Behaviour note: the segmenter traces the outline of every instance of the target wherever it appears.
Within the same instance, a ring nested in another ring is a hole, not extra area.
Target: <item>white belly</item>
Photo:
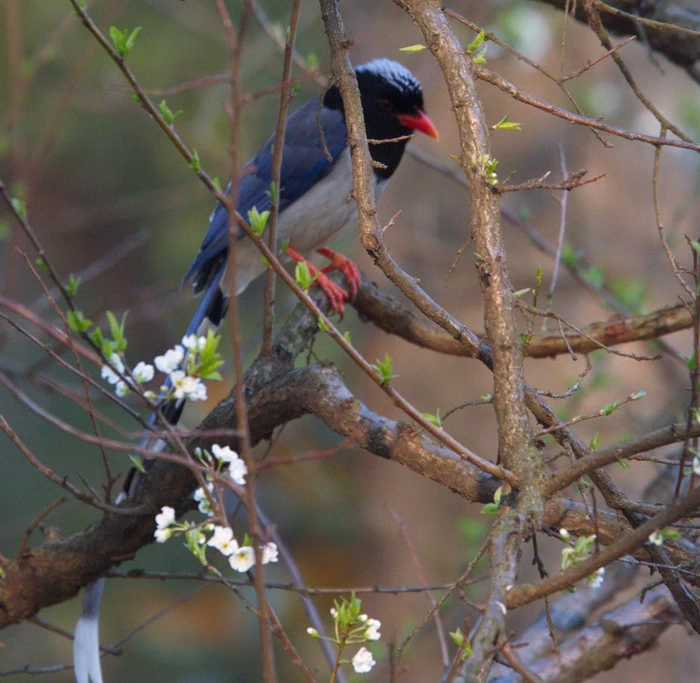
[[[357,224],[357,213],[355,200],[351,198],[352,184],[352,176],[350,152],[347,148],[341,155],[330,173],[306,193],[283,211],[278,221],[278,239],[280,244],[288,238],[290,245],[299,252],[306,255],[323,246],[345,229],[355,228]],[[237,289],[239,294],[259,275],[266,270],[259,251],[249,239],[245,238],[237,244]],[[379,198],[388,181],[378,180],[373,173],[373,185],[375,200]]]

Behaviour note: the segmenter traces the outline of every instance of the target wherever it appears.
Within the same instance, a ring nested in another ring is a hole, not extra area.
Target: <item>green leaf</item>
[[[196,149],[192,149],[192,159],[189,166],[198,173],[201,169],[201,164],[198,152]]]
[[[618,463],[619,466],[624,469],[628,469],[629,467],[630,466],[628,462],[624,460],[619,460]]]
[[[0,218],[0,243],[6,241],[10,233],[10,225],[9,221],[3,218]]]
[[[313,70],[317,70],[320,65],[320,61],[318,57],[315,52],[311,52],[306,55],[306,59],[309,69]]]
[[[26,221],[27,215],[26,202],[18,198],[12,198],[11,202],[13,207],[15,211],[23,221]]]
[[[494,495],[494,502],[496,505],[500,505],[501,500],[502,496],[502,486],[499,486],[495,492]]]
[[[427,49],[426,45],[420,44],[411,45],[399,48],[399,52],[410,53],[416,53]]]
[[[516,122],[512,122],[508,121],[509,114],[507,114],[497,123],[490,127],[495,130],[521,130],[521,124]]]
[[[199,353],[199,361],[194,369],[195,374],[203,379],[220,381],[222,378],[217,369],[225,363],[217,349],[221,339],[221,335],[217,335],[212,329],[208,329],[206,337],[206,340],[202,349]]]
[[[480,47],[486,38],[486,32],[482,29],[471,43],[467,47],[467,52],[471,54],[473,52]]]
[[[125,43],[124,33],[115,26],[110,26],[109,31],[109,35],[113,45],[119,54],[122,48]]]
[[[219,193],[223,193],[223,191],[220,179],[217,177],[212,178],[212,183]]]
[[[134,455],[129,455],[129,459],[133,467],[140,472],[144,474],[146,473],[146,471],[143,463],[142,458]]]
[[[110,358],[115,351],[115,343],[112,341],[107,339],[103,339],[101,347],[103,355],[107,358]]]
[[[569,267],[574,267],[577,263],[579,258],[573,246],[569,243],[565,242],[562,249],[561,256],[561,262],[565,265]]]
[[[388,383],[392,379],[399,376],[392,374],[393,361],[387,352],[383,361],[377,360],[377,364],[370,366],[380,375],[381,384],[384,385]]]
[[[66,318],[69,325],[73,330],[80,333],[84,332],[92,326],[92,321],[84,316],[82,312],[78,310],[74,311],[69,309],[66,314]]]
[[[272,205],[276,202],[278,194],[278,190],[273,180],[270,184],[269,189],[265,193],[269,198]]]
[[[631,394],[630,398],[633,402],[639,400],[643,398],[647,395],[646,391],[643,390],[638,392]]]
[[[486,503],[480,511],[480,514],[498,514],[498,505],[494,503]]]
[[[131,51],[135,45],[136,38],[141,30],[140,26],[134,29],[129,35],[127,39],[126,44],[127,52]]]
[[[259,212],[256,206],[248,211],[248,221],[252,231],[258,235],[262,235],[266,228],[270,214],[270,211]]]
[[[487,46],[483,46],[485,47],[476,55],[473,58],[474,63],[480,65],[486,64],[487,59],[486,61]]]
[[[435,426],[440,429],[443,429],[442,420],[440,414],[440,409],[438,408],[435,414],[423,413],[424,417]]]
[[[308,264],[304,261],[296,262],[295,269],[295,282],[307,293],[317,276],[312,276]]]
[[[174,112],[170,109],[165,99],[163,99],[159,105],[159,109],[161,114],[168,125],[172,125],[175,118],[183,113],[182,109]]]
[[[115,344],[118,351],[125,351],[127,343],[124,332],[127,313],[125,312],[122,318],[121,322],[119,322],[111,311],[107,311],[106,314],[110,330],[111,337]]]
[[[66,292],[70,297],[74,297],[77,293],[81,280],[80,276],[75,276],[70,273],[68,282],[66,286]]]
[[[619,401],[615,401],[605,405],[601,410],[602,415],[607,416],[611,414],[619,407],[620,403]]]
[[[320,316],[319,315],[318,322],[318,327],[321,331],[325,332],[329,332],[330,330],[326,321],[324,317]]]
[[[532,291],[531,288],[524,288],[513,293],[516,298],[520,298],[531,291]]]
[[[536,270],[536,288],[538,288],[541,286],[543,277],[543,270],[541,266],[538,266]]]
[[[595,450],[599,448],[600,442],[600,436],[599,432],[596,432],[596,433],[593,437],[590,442],[590,448],[591,450]]]
[[[342,336],[348,344],[352,346],[352,342],[350,333],[349,331],[345,331]]]
[[[598,288],[602,287],[604,280],[604,273],[601,268],[593,265],[592,265],[585,269],[582,273],[582,275],[587,282]]]
[[[40,256],[35,259],[35,264],[45,272],[48,273],[50,272],[48,265],[44,257]]]
[[[502,496],[502,487],[498,487],[494,494],[494,498],[492,503],[488,503],[484,505],[480,511],[480,514],[497,514],[500,504]]]
[[[126,57],[135,45],[136,38],[141,30],[141,27],[137,27],[129,33],[128,29],[121,31],[114,26],[111,26],[109,30],[110,39],[118,55],[123,58]]]
[[[100,327],[96,327],[88,334],[88,338],[98,347],[102,349],[104,343],[104,339]],[[104,354],[108,358],[111,354]]]

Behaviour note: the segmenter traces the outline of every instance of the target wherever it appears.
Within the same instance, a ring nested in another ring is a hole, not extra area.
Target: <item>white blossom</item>
[[[330,608],[330,613],[334,620],[336,620],[338,616],[338,613],[335,607],[331,607],[333,608]]]
[[[158,529],[165,529],[171,525],[175,520],[175,512],[174,508],[168,506],[164,506],[161,508],[161,512],[155,515],[155,521]]]
[[[202,351],[206,343],[206,337],[193,334],[184,336],[182,340],[182,345],[188,350],[194,352]]]
[[[135,381],[139,383],[144,383],[148,382],[152,380],[154,376],[154,370],[153,366],[142,361],[137,364],[133,369],[132,376]]]
[[[229,475],[234,482],[241,486],[245,485],[245,477],[248,472],[245,462],[241,459],[237,453],[227,446],[221,446],[218,444],[214,444],[211,449],[213,457],[217,459],[222,464],[228,466]]]
[[[207,543],[207,545],[216,548],[223,554],[228,556],[234,553],[239,547],[237,542],[233,535],[233,531],[230,527],[214,526],[214,533]]]
[[[592,574],[587,577],[587,581],[591,588],[598,588],[602,585],[604,580],[605,568],[601,567]]]
[[[198,504],[198,508],[201,513],[211,517],[213,515],[209,500],[203,489],[200,487],[193,494],[194,499]],[[208,483],[207,488],[210,494],[214,491],[214,487],[212,483]]]
[[[312,627],[308,627],[306,631],[308,635],[312,637],[313,638],[317,638],[319,637],[319,633],[316,629]]]
[[[154,537],[158,543],[163,543],[169,539],[173,534],[173,530],[168,527],[175,521],[175,512],[174,508],[167,506],[161,507],[161,512],[155,515],[155,520],[157,527],[154,533]]]
[[[649,535],[648,540],[653,544],[657,546],[662,546],[664,542],[664,535],[660,530],[656,530]]]
[[[239,459],[239,455],[228,446],[223,446],[223,447],[218,444],[214,444],[211,449],[212,455],[219,461],[224,464],[228,464],[238,459]]]
[[[207,400],[206,387],[199,378],[187,375],[183,370],[176,370],[170,373],[170,378],[174,391],[174,395],[176,399],[181,399],[186,398],[194,401],[199,400]]]
[[[194,389],[190,391],[189,395],[187,397],[192,401],[205,401],[207,398],[207,389],[203,382],[199,379],[195,377],[195,384]]]
[[[270,542],[265,544],[262,548],[262,555],[261,560],[262,564],[267,564],[271,562],[277,562],[279,558],[279,553],[278,548],[274,542]]]
[[[246,464],[242,459],[239,458],[229,465],[229,475],[234,482],[240,486],[245,486],[245,478],[248,472]]]
[[[163,543],[167,541],[173,534],[173,530],[167,528],[165,529],[156,529],[154,533],[155,540],[159,543]]]
[[[110,384],[114,385],[121,381],[119,374],[124,374],[124,366],[120,356],[116,353],[112,353],[109,358],[110,365],[104,365],[101,370],[101,377]]]
[[[255,564],[255,557],[253,549],[251,546],[243,546],[237,548],[229,557],[229,565],[235,570],[242,573],[246,572],[252,568]]]
[[[381,635],[379,629],[381,626],[381,622],[376,619],[371,618],[366,621],[367,628],[365,634],[365,638],[368,640],[375,641],[380,639]]]
[[[154,360],[155,367],[161,372],[165,374],[170,374],[180,366],[184,358],[184,350],[182,346],[177,346],[165,352],[165,354],[161,356],[157,356]]]
[[[700,475],[700,456],[695,455],[693,462],[693,470],[696,475]]]
[[[352,659],[352,665],[356,673],[368,673],[376,663],[371,653],[363,646],[355,655]]]
[[[122,398],[127,396],[131,393],[131,389],[127,383],[123,381],[117,381],[115,388],[115,392],[117,396]]]

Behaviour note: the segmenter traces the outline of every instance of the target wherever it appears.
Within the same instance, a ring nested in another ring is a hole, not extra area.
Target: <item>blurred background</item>
[[[129,362],[149,361],[179,340],[194,307],[190,289],[179,284],[200,244],[213,203],[208,191],[133,98],[117,70],[65,1],[0,0],[0,179],[26,202],[32,226],[61,275],[83,274],[77,303],[90,318],[104,323],[104,311],[128,312]],[[287,541],[309,586],[411,586],[419,583],[411,552],[399,528],[405,526],[428,582],[442,584],[458,578],[486,535],[490,519],[449,491],[358,449],[349,448],[314,418],[288,425],[268,457],[273,459],[335,447],[333,457],[267,470],[259,480],[262,505]],[[608,149],[591,132],[517,103],[485,83],[479,86],[490,125],[508,114],[523,132],[495,132],[491,140],[500,178],[519,183],[551,172],[550,182],[561,179],[561,157],[568,168],[606,176],[567,195],[566,262],[580,267],[583,284],[562,268],[551,305],[581,327],[623,311],[641,313],[677,303],[682,292],[659,244],[652,198],[653,147],[606,136]],[[228,72],[230,55],[214,1],[113,0],[88,4],[100,29],[143,27],[127,62],[156,103],[166,95],[182,139],[198,150],[204,170],[225,182],[230,173],[226,83],[182,90],[181,84]],[[407,155],[378,207],[383,224],[399,209],[404,212],[385,236],[392,253],[437,301],[474,330],[482,331],[482,308],[468,228],[468,195],[457,183]],[[122,656],[104,660],[107,681],[259,681],[258,625],[233,595],[218,586],[206,586],[128,640]],[[691,352],[690,332],[666,337],[667,347],[635,343],[624,350],[663,358],[649,363],[597,352],[589,356],[593,367],[582,392],[555,404],[562,419],[592,411],[644,389],[648,396],[605,418],[581,424],[576,433],[607,445],[683,418],[687,403],[687,371],[679,354]],[[411,144],[450,167],[460,148],[443,78],[429,52],[401,53],[398,48],[423,41],[408,17],[390,1],[357,0],[342,4],[355,64],[380,56],[398,59],[413,71],[423,84],[426,109],[442,134],[439,143],[419,136]],[[389,352],[394,360],[395,384],[422,412],[441,413],[492,391],[491,375],[475,361],[442,357],[388,336],[361,322],[351,308],[340,326],[371,362]],[[556,74],[580,68],[604,52],[589,29],[536,2],[452,0],[449,5]],[[13,558],[26,528],[61,492],[32,469],[5,437],[0,437],[0,552]],[[4,322],[0,324],[0,368],[45,409],[81,429],[91,430],[85,411],[49,387],[58,381],[80,393],[80,386]],[[46,424],[0,388],[0,412],[46,465],[78,484],[81,477],[99,490],[104,478],[99,451]],[[683,266],[692,264],[684,235],[698,239],[700,173],[696,154],[666,147],[660,163],[661,212],[669,241]],[[698,87],[680,70],[635,41],[621,51],[640,85],[660,110],[697,140],[700,135]],[[102,641],[109,645],[198,587],[194,583],[115,579],[107,582],[101,622]],[[586,114],[623,128],[658,136],[660,130],[608,58],[568,85]],[[595,680],[696,681],[700,657],[681,627],[671,627],[653,652],[636,657]],[[57,319],[16,248],[33,253],[3,207],[0,211],[0,292],[54,323]],[[70,662],[70,641],[30,623],[3,631],[0,670],[49,667]],[[372,649],[380,663],[366,680],[387,680],[386,642],[403,640],[429,608],[425,595],[363,595],[365,611],[382,621],[382,642]],[[281,52],[257,21],[251,20],[243,52],[242,89],[248,93],[280,82]],[[538,266],[543,269],[543,294],[550,286],[554,262],[518,227],[504,219],[507,260],[515,290],[533,286]],[[503,204],[555,245],[560,223],[560,195],[539,191],[507,194]],[[458,410],[444,423],[449,432],[483,457],[496,459],[495,419],[489,405]],[[570,106],[554,83],[490,43],[487,66],[530,94],[564,107]],[[298,650],[325,681],[327,668],[316,643],[305,635],[306,617],[295,593],[274,590],[270,598]],[[279,95],[273,94],[246,105],[240,125],[241,160],[252,155],[275,127]],[[433,623],[414,638],[406,653],[403,682],[435,681],[442,669]],[[317,339],[315,353],[340,365],[350,388],[373,409],[400,420],[402,414],[325,339]],[[296,48],[309,62],[329,74],[327,44],[316,1],[304,2]],[[585,366],[585,358],[526,361],[527,381],[552,392],[564,392]],[[199,565],[177,542],[147,548],[121,568],[196,573]],[[257,282],[242,298],[247,363],[256,356],[262,327],[262,285]],[[98,518],[95,511],[70,500],[46,521],[68,535]],[[638,496],[656,471],[653,463],[609,470],[629,496]],[[183,424],[194,426],[231,389],[230,362],[223,382],[209,384],[209,402],[189,407]],[[361,269],[399,297],[350,234],[333,246],[357,259]],[[81,608],[78,599],[41,612],[40,619],[71,631]],[[260,0],[258,8],[281,36],[289,19],[290,1]],[[456,599],[442,615],[449,631],[464,624],[465,604]],[[511,614],[511,627],[518,633],[539,614],[539,605]],[[558,571],[560,544],[543,541],[549,572]],[[130,432],[136,425],[107,403],[98,407]],[[299,679],[287,656],[277,656],[281,681]],[[294,304],[280,285],[277,321],[282,322]],[[319,87],[306,79],[291,107],[318,93]],[[125,472],[129,465],[123,453],[110,453],[114,470]],[[527,547],[520,579],[535,579]],[[70,670],[45,674],[44,681],[71,681]],[[270,580],[289,581],[283,565],[268,571]],[[454,25],[465,46],[475,34]],[[472,600],[484,598],[479,584],[465,593]],[[331,597],[315,600],[325,616]],[[237,21],[239,0],[226,3]],[[448,279],[459,251],[467,247]]]

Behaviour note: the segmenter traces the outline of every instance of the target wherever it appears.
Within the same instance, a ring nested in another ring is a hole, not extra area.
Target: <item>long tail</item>
[[[76,626],[74,637],[74,643],[73,654],[76,683],[103,683],[100,661],[99,636],[99,615],[101,599],[104,586],[104,578],[100,578],[86,587],[83,597],[82,615]]]
[[[77,683],[103,683],[100,660],[99,637],[99,615],[104,582],[102,577],[87,586],[84,592],[82,613],[75,630],[73,646],[75,678]],[[208,329],[218,329],[226,313],[228,306],[228,297],[221,285],[225,270],[225,261],[221,261],[209,284],[186,331],[187,335],[193,334],[204,335]],[[171,425],[177,425],[184,409],[185,399],[176,401],[162,401],[158,407],[160,412]],[[134,494],[141,479],[141,473],[133,467],[129,472],[125,481],[123,493],[119,496],[116,502],[121,502]],[[162,451],[166,444],[162,439],[147,435],[140,442],[141,449],[147,448],[154,453]],[[146,457],[142,462],[146,471],[151,467],[156,458]],[[148,421],[149,427],[155,427],[157,422],[157,414],[153,412]]]

